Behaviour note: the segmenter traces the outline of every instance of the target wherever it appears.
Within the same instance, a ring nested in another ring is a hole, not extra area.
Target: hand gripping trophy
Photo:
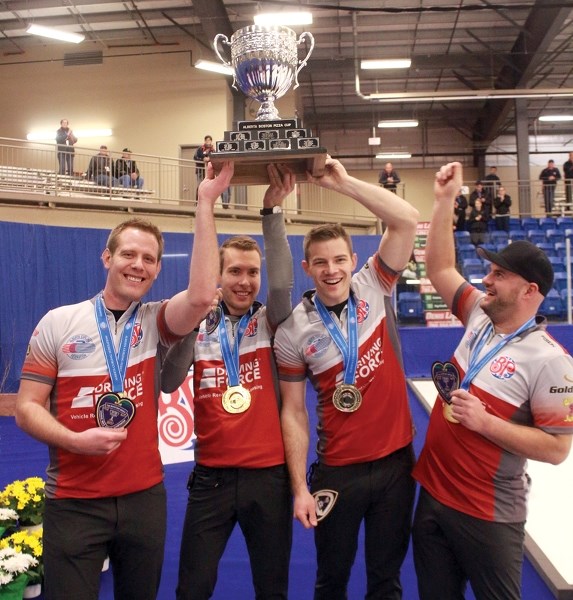
[[[298,85],[298,74],[307,63],[314,47],[314,37],[308,32],[302,33],[298,39],[295,32],[288,27],[252,25],[239,30],[232,35],[230,42],[225,34],[218,34],[214,39],[215,52],[222,62],[233,69],[233,87],[261,103],[255,121],[239,121],[235,131],[226,131],[224,140],[216,142],[215,151],[211,153],[211,160],[216,171],[224,160],[232,160],[236,164],[232,183],[268,183],[266,164],[273,162],[284,162],[293,170],[298,181],[306,181],[306,170],[318,176],[322,174],[326,157],[326,150],[320,147],[318,137],[312,137],[309,131],[301,127],[298,119],[281,119],[274,104],[275,100],[285,95],[294,82],[294,90]],[[297,48],[305,39],[309,39],[310,47],[305,58],[299,62]],[[225,61],[218,46],[230,46],[231,62]]]

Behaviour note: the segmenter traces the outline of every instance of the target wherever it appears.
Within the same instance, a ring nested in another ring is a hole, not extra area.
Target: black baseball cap
[[[519,275],[529,282],[537,283],[541,295],[546,296],[553,284],[554,274],[552,266],[545,252],[530,242],[519,240],[513,242],[498,253],[492,252],[480,247],[477,249],[477,253],[482,257],[503,268]]]
[[[131,149],[127,148],[124,148],[122,152],[126,153],[130,153],[132,152]]]

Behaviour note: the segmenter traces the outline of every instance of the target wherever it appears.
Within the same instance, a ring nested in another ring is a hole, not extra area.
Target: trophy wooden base
[[[269,185],[269,180],[266,166],[271,163],[280,163],[285,164],[292,170],[295,175],[297,183],[307,182],[307,171],[316,177],[323,176],[327,152],[325,148],[311,148],[307,149],[252,152],[247,153],[241,152],[217,152],[211,154],[210,159],[216,174],[220,172],[223,162],[231,160],[234,164],[234,174],[230,185]]]

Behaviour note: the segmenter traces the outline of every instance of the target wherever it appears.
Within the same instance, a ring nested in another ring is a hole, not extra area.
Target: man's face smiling
[[[104,265],[108,272],[106,284],[104,291],[104,299],[108,309],[127,309],[132,301],[139,301],[149,290],[161,270],[161,264],[158,260],[158,242],[152,234],[133,228],[128,228],[120,234],[117,248],[113,255],[106,249],[101,257]]]
[[[224,250],[224,258],[221,276],[221,286],[223,299],[231,315],[242,316],[248,311],[258,295],[261,283],[261,259],[259,253],[255,250],[241,250],[237,248],[229,247]]]
[[[333,306],[348,299],[352,274],[356,266],[357,258],[355,254],[351,254],[346,242],[342,237],[329,240],[311,243],[308,250],[309,255],[308,262],[303,260],[302,265],[307,275],[312,278],[320,300],[327,306]]]

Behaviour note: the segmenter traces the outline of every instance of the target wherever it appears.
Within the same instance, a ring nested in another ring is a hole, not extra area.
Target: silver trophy
[[[298,39],[296,33],[288,27],[251,25],[236,31],[229,41],[226,35],[218,34],[214,39],[214,49],[221,62],[233,69],[233,87],[261,103],[255,121],[269,121],[281,119],[273,101],[283,96],[290,88],[294,80],[294,90],[298,87],[298,73],[306,65],[314,47],[314,38],[310,32],[303,32]],[[310,48],[306,56],[302,61],[298,61],[297,48],[307,38],[310,42]],[[231,50],[231,63],[225,60],[219,50],[219,43],[230,46]]]

